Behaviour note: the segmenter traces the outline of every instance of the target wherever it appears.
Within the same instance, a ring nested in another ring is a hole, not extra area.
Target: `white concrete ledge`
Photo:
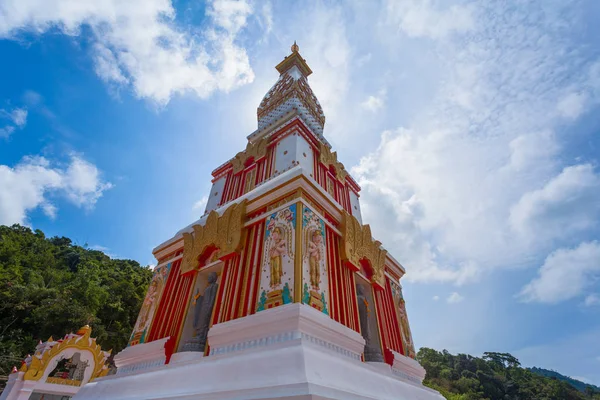
[[[392,372],[400,376],[421,384],[424,379],[426,374],[426,370],[420,365],[418,361],[400,354],[392,350],[390,350],[394,357],[394,360],[392,366]]]
[[[211,349],[210,355],[218,355],[266,347],[293,340],[300,340],[316,345],[352,359],[360,360],[365,341],[360,334],[331,319],[330,317],[315,309],[306,305],[298,303],[293,303],[262,311],[250,316],[215,325],[209,330],[208,341]]]
[[[165,345],[169,338],[170,337],[160,339],[147,343],[139,344],[125,348],[115,356],[114,361],[117,368],[117,375],[120,375],[140,371],[159,366],[164,365],[166,361]]]

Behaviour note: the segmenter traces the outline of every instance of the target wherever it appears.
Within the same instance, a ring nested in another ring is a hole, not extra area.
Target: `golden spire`
[[[309,76],[312,72],[310,68],[305,61],[301,56],[299,52],[299,47],[295,40],[294,43],[291,47],[291,55],[286,56],[283,61],[279,63],[275,68],[282,74],[293,66],[297,66],[301,72],[305,77]]]

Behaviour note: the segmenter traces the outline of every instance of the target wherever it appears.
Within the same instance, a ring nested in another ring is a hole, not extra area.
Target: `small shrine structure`
[[[212,172],[212,187],[204,215],[155,248],[153,253],[158,263],[128,346],[114,358],[118,373],[87,383],[74,399],[345,399],[444,399],[440,394],[421,385],[426,372],[417,361],[400,281],[406,270],[372,235],[369,225],[363,224],[359,199],[360,187],[341,163],[324,136],[325,115],[307,80],[312,72],[295,42],[289,55],[276,66],[279,78],[262,100],[257,111],[258,129],[249,135],[246,148]]]
[[[109,370],[106,362],[111,353],[103,351],[94,338],[90,338],[91,328],[87,325],[79,329],[76,334],[71,333],[60,339],[56,340],[51,337],[45,342],[40,342],[37,346],[33,355],[28,355],[18,370],[15,368],[8,380],[7,385],[0,396],[0,400],[67,400],[72,398],[80,389],[85,384],[108,374]]]

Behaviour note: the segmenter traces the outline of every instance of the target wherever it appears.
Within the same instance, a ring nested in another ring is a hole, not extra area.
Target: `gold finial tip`
[[[292,53],[296,53],[299,52],[299,47],[296,43],[296,41],[294,41],[294,43],[291,47],[291,49]]]

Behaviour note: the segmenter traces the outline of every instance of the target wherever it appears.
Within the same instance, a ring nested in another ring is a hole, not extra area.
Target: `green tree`
[[[140,266],[136,261],[112,259],[103,253],[73,244],[70,239],[63,237],[46,238],[43,232],[18,225],[0,226],[0,375],[5,375],[29,353],[33,352],[39,340],[46,340],[49,336],[60,337],[87,324],[93,328],[92,334],[104,349],[117,352],[126,346],[152,274],[149,268]]]

